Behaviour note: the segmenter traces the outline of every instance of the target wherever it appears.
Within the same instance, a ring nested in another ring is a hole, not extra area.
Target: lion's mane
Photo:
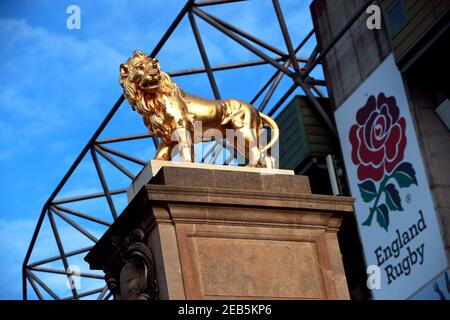
[[[135,80],[133,80],[131,76],[127,76],[121,79],[121,83],[124,89],[124,96],[132,107],[144,117],[144,123],[149,129],[150,133],[157,135],[164,135],[168,134],[164,125],[164,116],[166,112],[166,106],[167,101],[173,100],[178,98],[182,98],[181,92],[178,86],[167,73],[160,71],[161,78],[159,82],[157,91],[153,94],[148,94],[139,89]],[[129,73],[130,75],[135,64],[131,62],[126,65],[130,68]],[[187,110],[183,110],[185,115]]]

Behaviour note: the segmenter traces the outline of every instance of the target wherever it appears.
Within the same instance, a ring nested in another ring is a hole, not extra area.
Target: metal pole
[[[184,6],[180,11],[174,20],[166,31],[163,36],[155,47],[150,54],[150,56],[154,58],[159,52],[168,39],[181,21],[186,13],[187,13],[193,4],[195,0],[188,0]]]
[[[127,160],[141,165],[144,166],[146,165],[146,162],[128,155],[126,154],[111,148],[107,147],[103,145],[99,145],[99,148],[107,152],[115,155],[122,158]]]
[[[59,234],[52,212],[49,210],[47,213],[55,239],[57,244],[58,250],[61,256],[61,259],[63,263],[65,270],[70,270],[68,262],[64,250]],[[73,298],[77,299],[78,295],[77,291],[75,287],[71,285],[71,289],[71,290],[73,294]],[[68,280],[70,284],[72,284],[72,278],[69,274],[68,276]]]
[[[295,71],[300,73],[300,68],[297,60],[295,54],[291,39],[289,35],[283,15],[278,0],[272,0],[276,15],[280,26],[285,43]]]
[[[37,286],[33,279],[29,276],[27,274],[27,277],[31,285],[39,300],[44,300],[44,299]]]
[[[67,271],[50,268],[38,267],[33,267],[28,269],[31,270],[41,272],[57,274],[74,276],[74,275],[87,278],[98,279],[104,279],[104,276],[96,274],[89,273],[85,273],[69,272]]]
[[[55,261],[62,259],[61,258],[60,254],[59,256],[56,256],[41,260],[34,262],[29,264],[28,267],[29,268],[44,264]],[[66,257],[68,257],[79,254],[87,252],[91,250],[93,246],[88,246],[90,247],[87,247],[72,251],[68,252],[65,253]]]
[[[263,60],[254,60],[250,61],[234,63],[212,66],[211,65],[211,70],[215,72],[216,71],[220,71],[240,68],[268,64],[268,62]],[[177,77],[195,74],[205,73],[207,71],[203,68],[195,68],[193,69],[176,71],[168,72],[171,77]],[[309,60],[301,56],[296,58],[300,62],[306,63]],[[286,57],[278,58],[272,58],[272,59],[278,62],[287,61]],[[96,143],[106,143],[101,140]]]
[[[113,216],[114,220],[117,219],[117,213],[108,187],[101,167],[100,165],[95,151],[94,148],[91,148],[91,155],[102,186],[104,192],[110,209]]]
[[[258,93],[252,101],[251,104],[253,104],[269,85],[271,82],[275,80],[275,84],[274,82],[266,95],[259,108],[261,112],[266,106],[280,82],[284,74],[280,71],[276,71],[274,74]],[[294,50],[295,54],[301,49],[314,33],[312,29],[307,35]],[[289,67],[291,61],[287,60],[285,64],[286,67]],[[303,62],[307,62],[309,59],[305,60],[307,61],[298,60]]]
[[[86,195],[66,198],[61,199],[53,201],[52,205],[79,201],[92,199],[101,197],[105,197],[107,195],[103,192],[98,192],[100,193],[94,193]],[[115,195],[119,194],[126,193],[127,189],[125,188],[121,189],[109,190],[110,195]]]
[[[267,115],[272,116],[285,101],[295,90],[298,87],[295,83],[291,85],[291,86],[280,99],[272,108],[267,114]]]
[[[110,143],[127,141],[132,140],[142,139],[151,137],[153,136],[147,133],[146,134],[142,134],[125,136],[110,138],[99,140],[96,141],[96,144],[105,144]]]
[[[56,214],[62,219],[88,238],[95,243],[99,240],[73,220],[69,218],[60,211],[54,207],[53,206],[48,210],[50,210]]]
[[[94,145],[95,150],[106,160],[114,166],[124,174],[132,180],[136,179],[135,178],[135,175],[119,163],[116,161],[104,151],[99,147],[96,145]]]
[[[336,196],[340,194],[340,193],[337,181],[335,169],[334,165],[333,156],[331,155],[327,155],[326,158],[326,162],[331,186],[333,195]]]
[[[110,225],[111,227],[111,223],[108,222],[98,218],[90,216],[80,212],[73,210],[72,209],[57,205],[54,205],[53,207],[58,209],[59,210],[75,216],[77,216],[87,220],[89,220],[96,223],[102,224],[109,227]]]
[[[188,14],[189,19],[199,51],[209,80],[213,93],[216,100],[220,100],[220,95],[209,61],[202,39],[199,32],[197,24],[193,15],[191,11]]]
[[[196,2],[195,1],[194,6],[199,7],[204,6],[208,6],[222,4],[237,2],[249,1],[247,0],[206,0],[202,1]]]
[[[276,77],[275,78],[272,84],[260,105],[258,109],[260,111],[264,110],[269,101],[282,79],[284,75],[284,73],[277,71]],[[287,61],[286,61],[284,65],[285,67],[289,67],[291,63],[291,61],[289,60]]]
[[[317,100],[316,98],[311,92],[308,85],[305,83],[298,77],[297,76],[294,80],[295,83],[300,86],[309,99],[310,101],[318,112],[331,132],[335,137],[339,137],[338,136],[337,130],[333,122],[329,117],[327,113],[326,113],[321,105]]]
[[[197,8],[192,8],[192,12],[193,12],[202,19],[210,24],[214,27],[219,30],[238,43],[269,63],[279,70],[282,71],[292,77],[293,72],[287,68],[281,65],[273,59],[261,51],[257,49],[246,41],[239,37],[235,34],[211,18],[206,14],[202,11]]]
[[[34,273],[29,270],[26,270],[26,275],[30,278],[34,280],[38,284],[52,297],[56,300],[60,300],[60,297],[54,292],[46,285],[42,281],[42,280],[37,277]]]
[[[221,19],[211,14],[207,13],[203,11],[205,15],[206,15],[220,24],[229,30],[251,41],[272,52],[280,56],[281,57],[286,57],[287,55],[286,53],[277,48],[276,48],[269,44],[244,31]]]

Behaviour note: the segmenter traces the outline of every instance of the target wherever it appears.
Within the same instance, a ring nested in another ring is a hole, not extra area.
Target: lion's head
[[[179,87],[171,80],[170,76],[160,70],[160,65],[157,59],[152,58],[140,51],[136,50],[126,63],[120,65],[120,83],[124,90],[124,95],[133,109],[144,115],[150,115],[159,112],[164,111],[164,97],[179,94]]]

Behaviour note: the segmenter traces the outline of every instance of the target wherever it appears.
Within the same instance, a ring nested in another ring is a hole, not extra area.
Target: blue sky
[[[183,0],[148,1],[52,0],[13,0],[0,2],[0,153],[0,267],[3,273],[0,279],[0,299],[21,299],[20,267],[42,206],[50,194],[121,93],[121,88],[118,82],[119,67],[136,48],[150,52],[183,5]],[[231,4],[204,10],[223,18],[285,51],[283,40],[271,8],[271,0],[253,0],[248,3]],[[189,25],[185,19],[158,56],[164,70],[171,71],[203,66]],[[272,67],[264,66],[250,69],[217,73],[217,80],[222,96],[250,100],[273,72]],[[201,21],[197,19],[212,65],[256,59],[255,55],[244,49]],[[307,0],[280,0],[295,46],[312,28]],[[146,133],[139,117],[125,103],[102,136],[109,137],[125,134]],[[82,162],[70,184],[62,191],[62,195],[78,194],[101,191],[94,169],[88,163]],[[206,75],[199,75],[191,78],[175,78],[176,82],[186,90],[212,98]],[[66,7],[76,3],[81,9],[81,30],[69,30],[66,26]],[[39,242],[40,248],[33,258],[48,257],[56,253],[51,233],[44,231]],[[60,232],[64,236],[65,250],[82,246],[86,243],[67,226],[62,226]],[[145,145],[140,145],[129,151],[144,160],[150,160],[153,150],[148,140]],[[109,181],[111,188],[128,185],[126,179],[116,177]],[[291,83],[286,78],[274,98],[274,102]],[[88,210],[104,212],[94,200]],[[99,237],[104,230],[92,227],[91,231]],[[117,198],[118,208],[123,208],[126,200]],[[310,52],[311,45],[307,45],[304,55]],[[54,280],[43,274],[49,284]]]

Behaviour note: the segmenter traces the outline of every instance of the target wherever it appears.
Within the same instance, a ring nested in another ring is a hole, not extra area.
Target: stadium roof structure
[[[88,229],[87,224],[109,227],[119,214],[117,195],[124,195],[129,184],[135,177],[135,172],[146,165],[146,161],[112,147],[116,144],[125,144],[140,140],[157,145],[158,140],[146,133],[102,138],[101,135],[124,104],[125,96],[121,95],[106,116],[44,204],[23,262],[22,273],[23,298],[54,299],[111,299],[111,295],[105,283],[103,274],[90,272],[87,263],[80,263],[78,269],[73,268],[71,261],[77,256],[80,261],[98,240]],[[181,9],[176,17],[149,55],[154,58],[166,44],[183,19],[188,19],[204,67],[170,72],[171,77],[187,77],[199,74],[206,74],[215,98],[220,100],[221,96],[215,75],[220,71],[255,67],[265,65],[273,67],[273,73],[249,102],[254,105],[261,111],[271,116],[281,109],[286,100],[298,90],[308,98],[330,130],[336,135],[336,126],[316,97],[326,97],[325,80],[312,77],[312,71],[321,74],[321,60],[363,12],[368,5],[364,4],[342,30],[329,44],[326,48],[321,48],[316,44],[313,29],[294,47],[279,0],[272,0],[273,16],[281,32],[284,42],[284,48],[279,48],[207,12],[208,7],[226,5],[243,1],[257,1],[255,0],[188,0]],[[244,50],[248,50],[258,57],[258,60],[242,61],[220,65],[211,65],[198,23],[202,20],[238,44]],[[69,183],[78,170],[83,170],[86,162],[95,168],[92,172],[98,180],[102,191],[91,193],[76,193],[67,198],[62,191],[65,185]],[[70,204],[79,204],[91,200],[103,200],[110,219],[83,212],[82,205],[78,205],[77,209],[71,208]],[[226,150],[221,143],[216,142],[209,144],[209,149],[202,158],[202,162],[217,163],[219,153]],[[110,188],[108,171],[104,169],[105,163],[117,169],[115,173],[127,178],[120,188]],[[40,245],[55,245],[56,255],[34,259],[34,253],[40,253]],[[287,89],[274,101],[274,94],[283,78],[291,80]],[[94,287],[82,290],[76,285],[77,278],[89,278]],[[60,286],[51,278],[58,275],[69,285],[62,291]],[[306,44],[312,48],[304,57],[297,57],[299,51],[306,48]],[[77,246],[84,241],[77,241],[78,237],[91,241],[89,246]],[[76,233],[70,233],[70,239],[65,239],[67,228],[71,228]],[[229,157],[222,164],[228,164],[233,160]],[[47,239],[41,244],[37,240],[42,237]],[[130,169],[126,164],[133,165],[135,170]],[[63,233],[61,223],[65,224]]]

